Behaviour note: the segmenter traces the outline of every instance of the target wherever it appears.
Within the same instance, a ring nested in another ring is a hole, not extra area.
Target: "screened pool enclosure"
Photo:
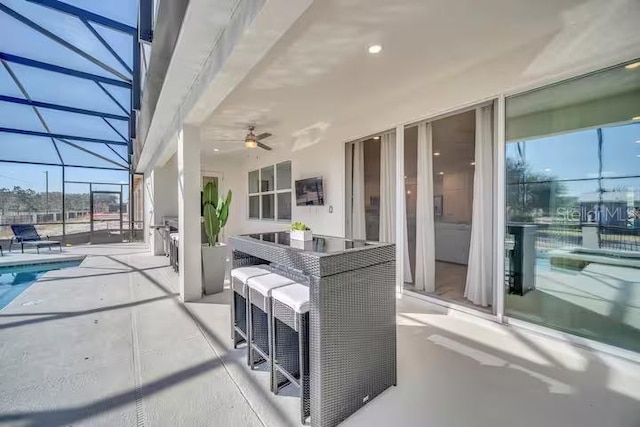
[[[153,5],[151,1],[123,0],[98,1],[64,0],[0,0],[0,239],[11,238],[11,224],[34,224],[41,234],[70,243],[95,243],[128,241],[142,236],[142,179],[134,174],[131,167],[132,145],[135,138],[135,118],[140,102],[140,81],[150,49]]]

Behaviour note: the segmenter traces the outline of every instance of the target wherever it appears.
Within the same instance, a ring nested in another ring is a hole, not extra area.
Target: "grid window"
[[[252,219],[275,221],[291,221],[292,193],[292,185],[291,162],[286,161],[277,164],[268,166],[248,172],[249,208],[248,217]]]

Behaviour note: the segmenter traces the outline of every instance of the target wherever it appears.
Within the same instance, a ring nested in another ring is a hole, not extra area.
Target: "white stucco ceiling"
[[[243,142],[224,142],[220,140],[243,139],[248,123],[256,124],[258,132],[270,132],[275,135],[266,142],[277,150],[293,150],[314,144],[348,140],[386,129],[400,123],[407,123],[472,101],[494,96],[502,91],[520,88],[628,59],[640,54],[640,2],[636,0],[456,0],[316,0],[233,90],[201,122],[203,129],[203,149],[208,155],[216,147],[220,155],[244,152]],[[367,46],[380,43],[384,50],[378,55],[367,54]],[[199,102],[207,104],[206,92]]]

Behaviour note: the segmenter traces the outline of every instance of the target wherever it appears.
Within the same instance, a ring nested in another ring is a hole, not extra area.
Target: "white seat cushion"
[[[231,272],[231,277],[236,279],[245,284],[246,284],[249,278],[263,275],[270,274],[270,271],[260,267],[250,266],[245,267],[234,268]]]
[[[294,281],[275,273],[268,274],[250,278],[247,282],[248,287],[257,291],[266,297],[270,297],[273,290],[281,286],[288,285],[294,283]]]
[[[292,308],[295,312],[303,314],[309,311],[310,292],[309,287],[298,283],[296,283],[289,285],[274,289],[272,293],[272,298]]]

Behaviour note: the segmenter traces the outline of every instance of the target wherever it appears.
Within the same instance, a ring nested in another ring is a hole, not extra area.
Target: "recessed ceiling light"
[[[410,195],[411,193],[411,191],[409,190],[407,190],[407,194]]]
[[[434,152],[433,155],[435,156],[439,156],[440,154],[440,152]]]
[[[438,175],[444,175],[444,172],[442,171],[438,173],[440,174]]]
[[[371,54],[377,54],[381,52],[382,51],[382,47],[383,46],[375,44],[377,45],[373,45],[369,46],[368,51]]]
[[[628,69],[635,69],[640,67],[640,61],[632,63],[626,65],[625,68]]]
[[[214,152],[218,152],[221,151],[217,148],[214,148],[213,150]]]
[[[640,116],[635,116],[634,118],[633,116],[631,120],[636,121],[640,120]]]
[[[380,138],[380,136],[376,136],[372,139],[379,140]]]
[[[475,166],[476,164],[476,162],[471,162],[470,164],[471,166]]]
[[[551,172],[551,168],[545,168],[544,171],[547,172]]]

